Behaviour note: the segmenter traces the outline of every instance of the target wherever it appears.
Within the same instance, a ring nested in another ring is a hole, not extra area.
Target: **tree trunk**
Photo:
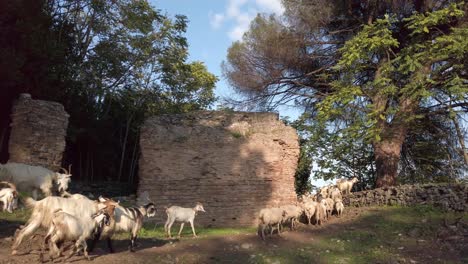
[[[468,165],[468,152],[466,151],[464,135],[463,136],[462,130],[460,127],[457,117],[456,116],[452,118],[452,120],[453,122],[456,130],[457,136],[461,149],[465,164],[466,165]]]
[[[132,116],[130,116],[126,123],[125,134],[124,136],[122,149],[121,154],[121,158],[119,167],[118,178],[118,182],[122,181],[121,180],[122,175],[123,171],[124,161],[126,149],[128,138],[130,127],[132,120]]]
[[[376,168],[376,177],[377,175],[376,186],[377,188],[387,186],[391,186],[396,184],[396,178],[398,174],[398,164],[399,164],[402,142],[396,139],[392,140],[387,140],[375,143],[374,144],[374,148]]]

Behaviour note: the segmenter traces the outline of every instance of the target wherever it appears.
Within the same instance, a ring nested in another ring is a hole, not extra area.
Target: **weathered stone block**
[[[19,98],[15,103],[13,107],[12,116],[11,131],[9,143],[9,162],[16,162],[42,166],[54,170],[58,170],[61,165],[63,153],[65,149],[65,138],[67,130],[69,116],[65,111],[63,105],[55,102],[36,100],[32,100],[30,94],[21,94]]]

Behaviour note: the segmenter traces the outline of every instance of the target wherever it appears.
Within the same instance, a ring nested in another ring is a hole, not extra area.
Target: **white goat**
[[[303,213],[304,212],[302,208],[300,206],[294,205],[287,205],[283,206],[280,206],[280,209],[282,209],[286,211],[287,213],[287,218],[283,220],[285,221],[283,222],[290,222],[290,230],[294,230],[295,228],[296,223]]]
[[[111,238],[115,232],[131,232],[129,251],[134,252],[137,236],[143,225],[144,217],[154,217],[156,213],[155,203],[151,202],[141,207],[125,207],[118,205],[115,208],[115,212],[113,217],[111,216],[110,224],[103,229],[99,236],[95,237],[90,247],[90,253],[93,249],[98,240],[106,239],[109,251],[113,253],[114,251]],[[99,197],[99,202],[105,202],[110,199]]]
[[[319,214],[320,214],[320,220],[328,220],[328,215],[327,210],[329,206],[328,207],[328,203],[327,199],[322,199],[320,202],[320,204],[319,209],[321,210]]]
[[[319,214],[317,209],[318,203],[314,201],[308,201],[304,203],[303,202],[303,206],[304,212],[308,221],[309,226],[311,224],[311,220],[313,216],[317,216],[314,218],[317,224],[319,219],[316,218],[320,215]]]
[[[339,187],[333,186],[329,192],[328,198],[330,198],[335,201],[337,199],[342,199],[342,195],[340,190],[337,188]]]
[[[73,256],[73,254],[78,253],[82,247],[85,257],[89,260],[91,260],[88,254],[87,249],[86,239],[91,237],[94,232],[98,229],[102,229],[104,225],[109,225],[110,215],[104,210],[100,210],[95,214],[85,217],[77,217],[68,213],[64,212],[60,209],[59,209],[54,212],[52,223],[44,239],[43,250],[44,252],[45,245],[50,241],[50,256],[52,259],[61,256],[61,251],[56,244],[68,241],[76,241],[70,253],[64,260],[65,260]],[[41,260],[43,259],[42,252],[41,253]]]
[[[15,208],[17,207],[18,193],[14,184],[7,182],[0,182],[0,184],[7,186],[7,188],[4,188],[0,190],[0,200],[3,204],[3,210],[12,213]]]
[[[190,223],[194,237],[197,237],[194,226],[194,219],[198,212],[205,212],[202,204],[197,202],[194,208],[185,208],[177,206],[172,206],[166,209],[167,219],[164,227],[165,231],[169,238],[172,238],[171,233],[171,227],[175,221],[181,222],[180,231],[179,229],[178,237],[180,237],[182,231],[185,223]]]
[[[327,198],[323,200],[326,200],[326,207],[327,215],[327,219],[331,216],[334,208],[334,201],[330,198]]]
[[[26,205],[33,208],[31,216],[25,226],[20,231],[19,229],[12,247],[12,255],[17,254],[17,249],[25,237],[29,236],[39,228],[42,227],[47,229],[51,226],[55,211],[60,209],[64,212],[79,218],[88,217],[96,213],[109,205],[116,205],[116,203],[112,201],[100,202],[87,199],[69,199],[61,197],[50,196],[40,200],[36,201],[28,197],[25,200]]]
[[[342,215],[344,208],[344,206],[341,199],[339,199],[335,200],[335,202],[334,207],[336,211],[338,216],[340,217]]]
[[[260,210],[259,217],[259,226],[261,238],[264,240],[265,238],[265,229],[270,226],[270,235],[274,234],[273,233],[273,226],[275,225],[277,226],[278,234],[280,233],[280,226],[283,221],[288,218],[288,213],[284,209],[278,208],[265,208]]]
[[[325,219],[326,221],[327,219],[326,205],[324,203],[320,202],[317,206],[316,217],[315,216],[318,225],[321,225]],[[324,201],[326,200],[321,200]]]
[[[346,180],[342,179],[341,180],[337,180],[337,186],[339,190],[340,190],[342,194],[347,194],[351,193],[352,188],[355,183],[359,181],[358,180],[357,177],[355,177],[350,180]]]
[[[22,191],[31,191],[35,200],[38,196],[37,190],[41,190],[46,197],[52,195],[54,191],[58,191],[58,193],[63,193],[67,191],[71,175],[68,171],[62,168],[65,172],[64,174],[52,171],[46,168],[39,166],[35,166],[19,163],[8,163],[4,164],[0,164],[0,180],[8,181],[16,184],[17,188]]]

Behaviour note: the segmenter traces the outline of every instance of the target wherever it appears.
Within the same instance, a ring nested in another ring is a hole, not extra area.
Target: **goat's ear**
[[[102,197],[102,195],[98,197],[98,201],[101,202],[105,202],[106,200],[106,199]]]

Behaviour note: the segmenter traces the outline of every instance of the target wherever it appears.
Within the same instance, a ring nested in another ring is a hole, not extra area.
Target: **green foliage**
[[[209,72],[203,62],[188,62],[188,44],[184,35],[187,25],[187,17],[179,15],[171,18],[152,6],[148,1],[131,1],[127,0],[109,1],[94,0],[78,1],[65,0],[51,1],[41,1],[23,0],[8,4],[2,17],[11,16],[6,23],[1,23],[0,28],[9,34],[2,35],[1,43],[6,42],[9,36],[19,36],[12,41],[16,56],[5,56],[5,63],[13,65],[12,74],[2,79],[11,84],[12,95],[7,100],[11,100],[20,92],[28,91],[35,98],[62,102],[70,116],[65,163],[74,163],[74,177],[91,181],[102,180],[134,181],[137,169],[139,128],[146,117],[153,115],[187,112],[206,108],[215,101],[213,90],[218,78]],[[29,31],[36,31],[32,39],[19,37],[29,35]],[[19,20],[27,22],[24,26],[18,24]],[[8,52],[14,52],[7,47]],[[32,49],[34,54],[29,54]]]
[[[310,0],[302,1],[284,0],[285,13],[283,17],[258,16],[240,42],[232,43],[223,70],[230,83],[251,102],[257,103],[256,108],[269,111],[280,105],[293,103],[304,108],[315,128],[308,136],[315,135],[322,139],[315,147],[314,159],[320,166],[319,177],[332,178],[337,176],[336,159],[341,160],[340,153],[346,152],[364,151],[363,161],[370,157],[382,161],[375,164],[377,177],[381,179],[388,176],[393,179],[397,176],[398,164],[388,162],[399,158],[400,149],[408,134],[413,132],[414,124],[423,120],[429,122],[449,115],[452,107],[456,116],[466,116],[467,94],[468,90],[466,72],[468,30],[466,28],[466,3],[457,1],[410,1],[403,4],[392,1],[376,1],[358,5],[351,1],[334,1]],[[420,137],[406,143],[416,146],[421,140],[433,148],[445,142],[452,144],[451,149],[459,148],[460,142],[434,137],[439,141],[431,143]],[[449,163],[448,159],[437,154],[428,158],[435,168],[439,162]],[[446,125],[445,131],[452,139],[458,136],[454,134],[453,125]],[[421,157],[424,153],[411,152],[411,155]],[[332,153],[321,161],[322,153]],[[364,167],[371,168],[373,163],[369,162]],[[458,169],[453,169],[454,174],[460,175]],[[424,169],[423,175],[427,175],[430,170]],[[388,148],[393,151],[377,151]],[[415,146],[414,151],[423,151]],[[417,166],[424,164],[417,162]]]
[[[312,189],[312,185],[310,181],[310,177],[312,168],[312,158],[311,151],[307,150],[309,146],[305,140],[300,140],[300,153],[298,163],[295,174],[295,186],[296,194],[299,196],[303,194],[311,193]]]

